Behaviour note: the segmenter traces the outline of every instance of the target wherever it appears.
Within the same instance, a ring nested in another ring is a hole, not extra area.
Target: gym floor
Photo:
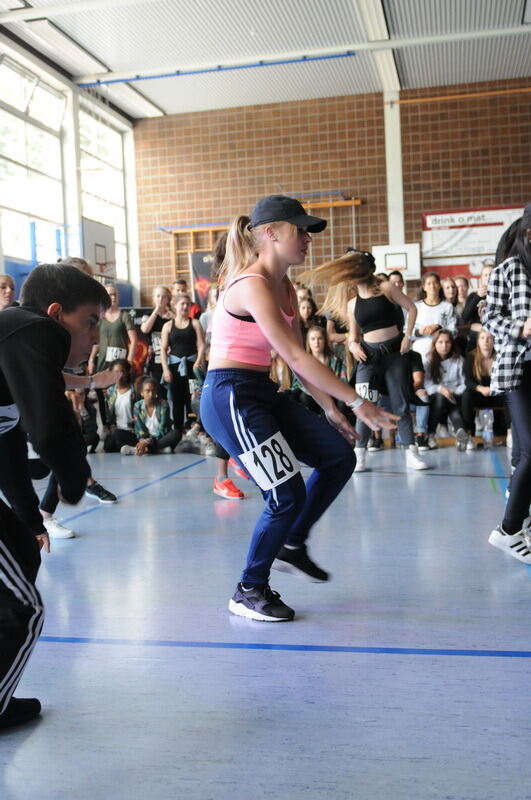
[[[94,477],[121,498],[117,505],[103,506],[86,497],[78,507],[59,506],[57,517],[77,532],[77,539],[54,541],[52,555],[44,555],[39,582],[48,612],[44,629],[16,695],[40,697],[44,707],[40,720],[1,735],[0,797],[4,800],[225,800],[232,798],[399,800],[518,800],[531,797],[530,622],[531,569],[487,545],[488,532],[501,520],[508,467],[506,449],[460,453],[448,447],[425,455],[433,469],[423,473],[405,473],[403,452],[388,450],[368,456],[369,472],[357,474],[313,531],[309,553],[334,576],[330,583],[317,585],[274,571],[271,584],[297,612],[293,623],[259,623],[232,616],[226,606],[239,578],[252,525],[263,504],[257,488],[236,477],[248,498],[238,503],[217,498],[210,492],[216,461],[192,454],[131,457],[98,454],[90,456]]]

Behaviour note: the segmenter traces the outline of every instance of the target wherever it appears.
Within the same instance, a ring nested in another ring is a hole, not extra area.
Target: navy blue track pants
[[[278,391],[278,387],[266,373],[241,369],[209,370],[203,387],[200,412],[202,424],[213,439],[249,472],[249,459],[254,457],[255,469],[276,484],[269,488],[261,487],[266,506],[254,528],[246,566],[240,580],[247,586],[261,586],[268,582],[271,565],[283,545],[301,546],[305,543],[311,528],[338,495],[353,472],[356,463],[353,449],[341,435],[325,420],[294,401],[286,394]],[[297,460],[315,468],[305,485]]]

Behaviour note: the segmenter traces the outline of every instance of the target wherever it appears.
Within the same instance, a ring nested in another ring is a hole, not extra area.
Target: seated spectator
[[[317,325],[313,325],[308,329],[306,345],[306,350],[315,358],[330,369],[341,380],[346,381],[346,374],[344,363],[332,350],[328,341],[325,328]],[[294,376],[292,384],[292,390],[296,399],[312,411],[323,416],[324,413],[320,405],[316,402],[296,376]]]
[[[461,275],[454,278],[457,291],[457,298],[455,304],[456,315],[458,320],[459,321],[464,310],[470,287],[469,281],[467,277]]]
[[[438,425],[445,423],[448,418],[452,421],[455,431],[456,445],[458,450],[466,450],[469,438],[465,428],[461,405],[461,399],[465,390],[464,359],[459,353],[451,332],[447,330],[441,329],[434,334],[431,349],[425,362],[425,386],[430,399],[430,405],[428,427],[428,437],[430,449],[436,447],[435,434]]]
[[[479,283],[477,290],[470,293],[467,298],[461,317],[463,323],[469,326],[468,341],[467,350],[473,349],[476,345],[478,334],[482,329],[480,317],[480,311],[486,300],[487,291],[490,275],[494,267],[494,259],[484,259],[483,266],[480,276]]]
[[[294,285],[295,290],[296,288],[297,302],[298,303],[305,299],[313,299],[313,295],[311,289],[305,285],[297,281],[297,286]]]
[[[271,360],[270,377],[279,386],[278,391],[288,391],[291,389],[293,381],[293,375],[286,361],[280,357],[276,351],[272,350],[271,353]]]
[[[410,410],[415,413],[415,440],[419,451],[430,450],[428,436],[429,408],[429,396],[425,386],[425,370],[423,361],[419,353],[411,349],[407,355],[409,361],[411,374],[413,395],[415,395],[415,403],[410,406]]]
[[[457,287],[452,277],[446,277],[441,280],[441,286],[444,300],[451,303],[455,307],[457,300]]]
[[[493,336],[483,328],[478,334],[476,347],[468,353],[464,364],[466,389],[462,397],[462,410],[467,432],[474,436],[475,430],[475,410],[482,408],[494,408],[494,434],[499,435],[505,435],[507,428],[502,407],[504,403],[503,395],[490,395],[491,376],[495,355]],[[473,443],[469,443],[469,449],[473,449]]]
[[[421,279],[422,292],[423,298],[416,302],[417,316],[414,332],[414,340],[412,348],[425,359],[432,346],[432,338],[435,332],[441,329],[449,331],[453,337],[456,333],[457,323],[455,309],[451,303],[443,299],[440,277],[435,273],[431,272],[423,275]]]
[[[115,376],[116,382],[106,390],[105,395],[108,425],[109,431],[104,441],[104,451],[118,453],[124,445],[136,446],[137,440],[134,431],[133,408],[139,397],[132,382],[131,366],[126,359],[118,359],[112,364],[112,369]]]
[[[470,326],[463,321],[462,313],[459,311],[458,300],[458,289],[454,279],[451,277],[442,278],[441,285],[444,298],[447,302],[451,303],[455,311],[457,328],[456,339],[456,344],[458,345],[461,355],[465,355],[467,348],[467,339]]]
[[[313,298],[309,297],[300,301],[298,306],[299,314],[299,320],[301,333],[304,345],[306,346],[306,340],[309,329],[316,325],[326,329],[326,318],[317,314],[317,306]]]
[[[15,301],[15,284],[13,278],[7,274],[0,274],[0,311],[1,311],[13,305]]]
[[[148,376],[141,379],[139,392],[141,399],[134,404],[133,413],[135,435],[137,439],[136,445],[123,445],[120,450],[122,455],[138,455],[173,452],[173,448],[178,444],[181,437],[181,429],[177,430],[171,428],[169,409],[167,401],[158,397],[158,383],[152,377]]]

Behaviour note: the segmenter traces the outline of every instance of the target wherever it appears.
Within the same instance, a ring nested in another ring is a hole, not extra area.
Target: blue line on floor
[[[40,641],[55,643],[160,647],[212,649],[241,650],[260,650],[302,652],[319,652],[368,654],[415,655],[477,657],[531,658],[531,651],[459,649],[411,648],[385,647],[365,647],[322,645],[311,645],[256,643],[188,641],[168,640],[139,640],[80,637],[41,636]]]
[[[206,458],[201,459],[162,476],[139,486],[117,497],[119,501],[126,497],[164,480],[172,477],[206,461]],[[98,504],[59,521],[62,523],[68,523],[83,516],[94,512],[102,508],[106,504]]]
[[[491,458],[494,468],[495,473],[499,484],[502,495],[504,496],[506,491],[508,487],[508,480],[506,476],[506,469],[504,469],[502,465],[499,457],[497,453],[493,448],[490,451]]]

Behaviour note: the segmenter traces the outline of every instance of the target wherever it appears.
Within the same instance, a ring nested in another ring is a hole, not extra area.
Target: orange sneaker
[[[250,481],[250,475],[231,457],[228,462],[228,463],[240,477]]]
[[[244,499],[245,495],[229,478],[222,481],[215,479],[213,486],[213,493],[230,500],[239,500]]]

